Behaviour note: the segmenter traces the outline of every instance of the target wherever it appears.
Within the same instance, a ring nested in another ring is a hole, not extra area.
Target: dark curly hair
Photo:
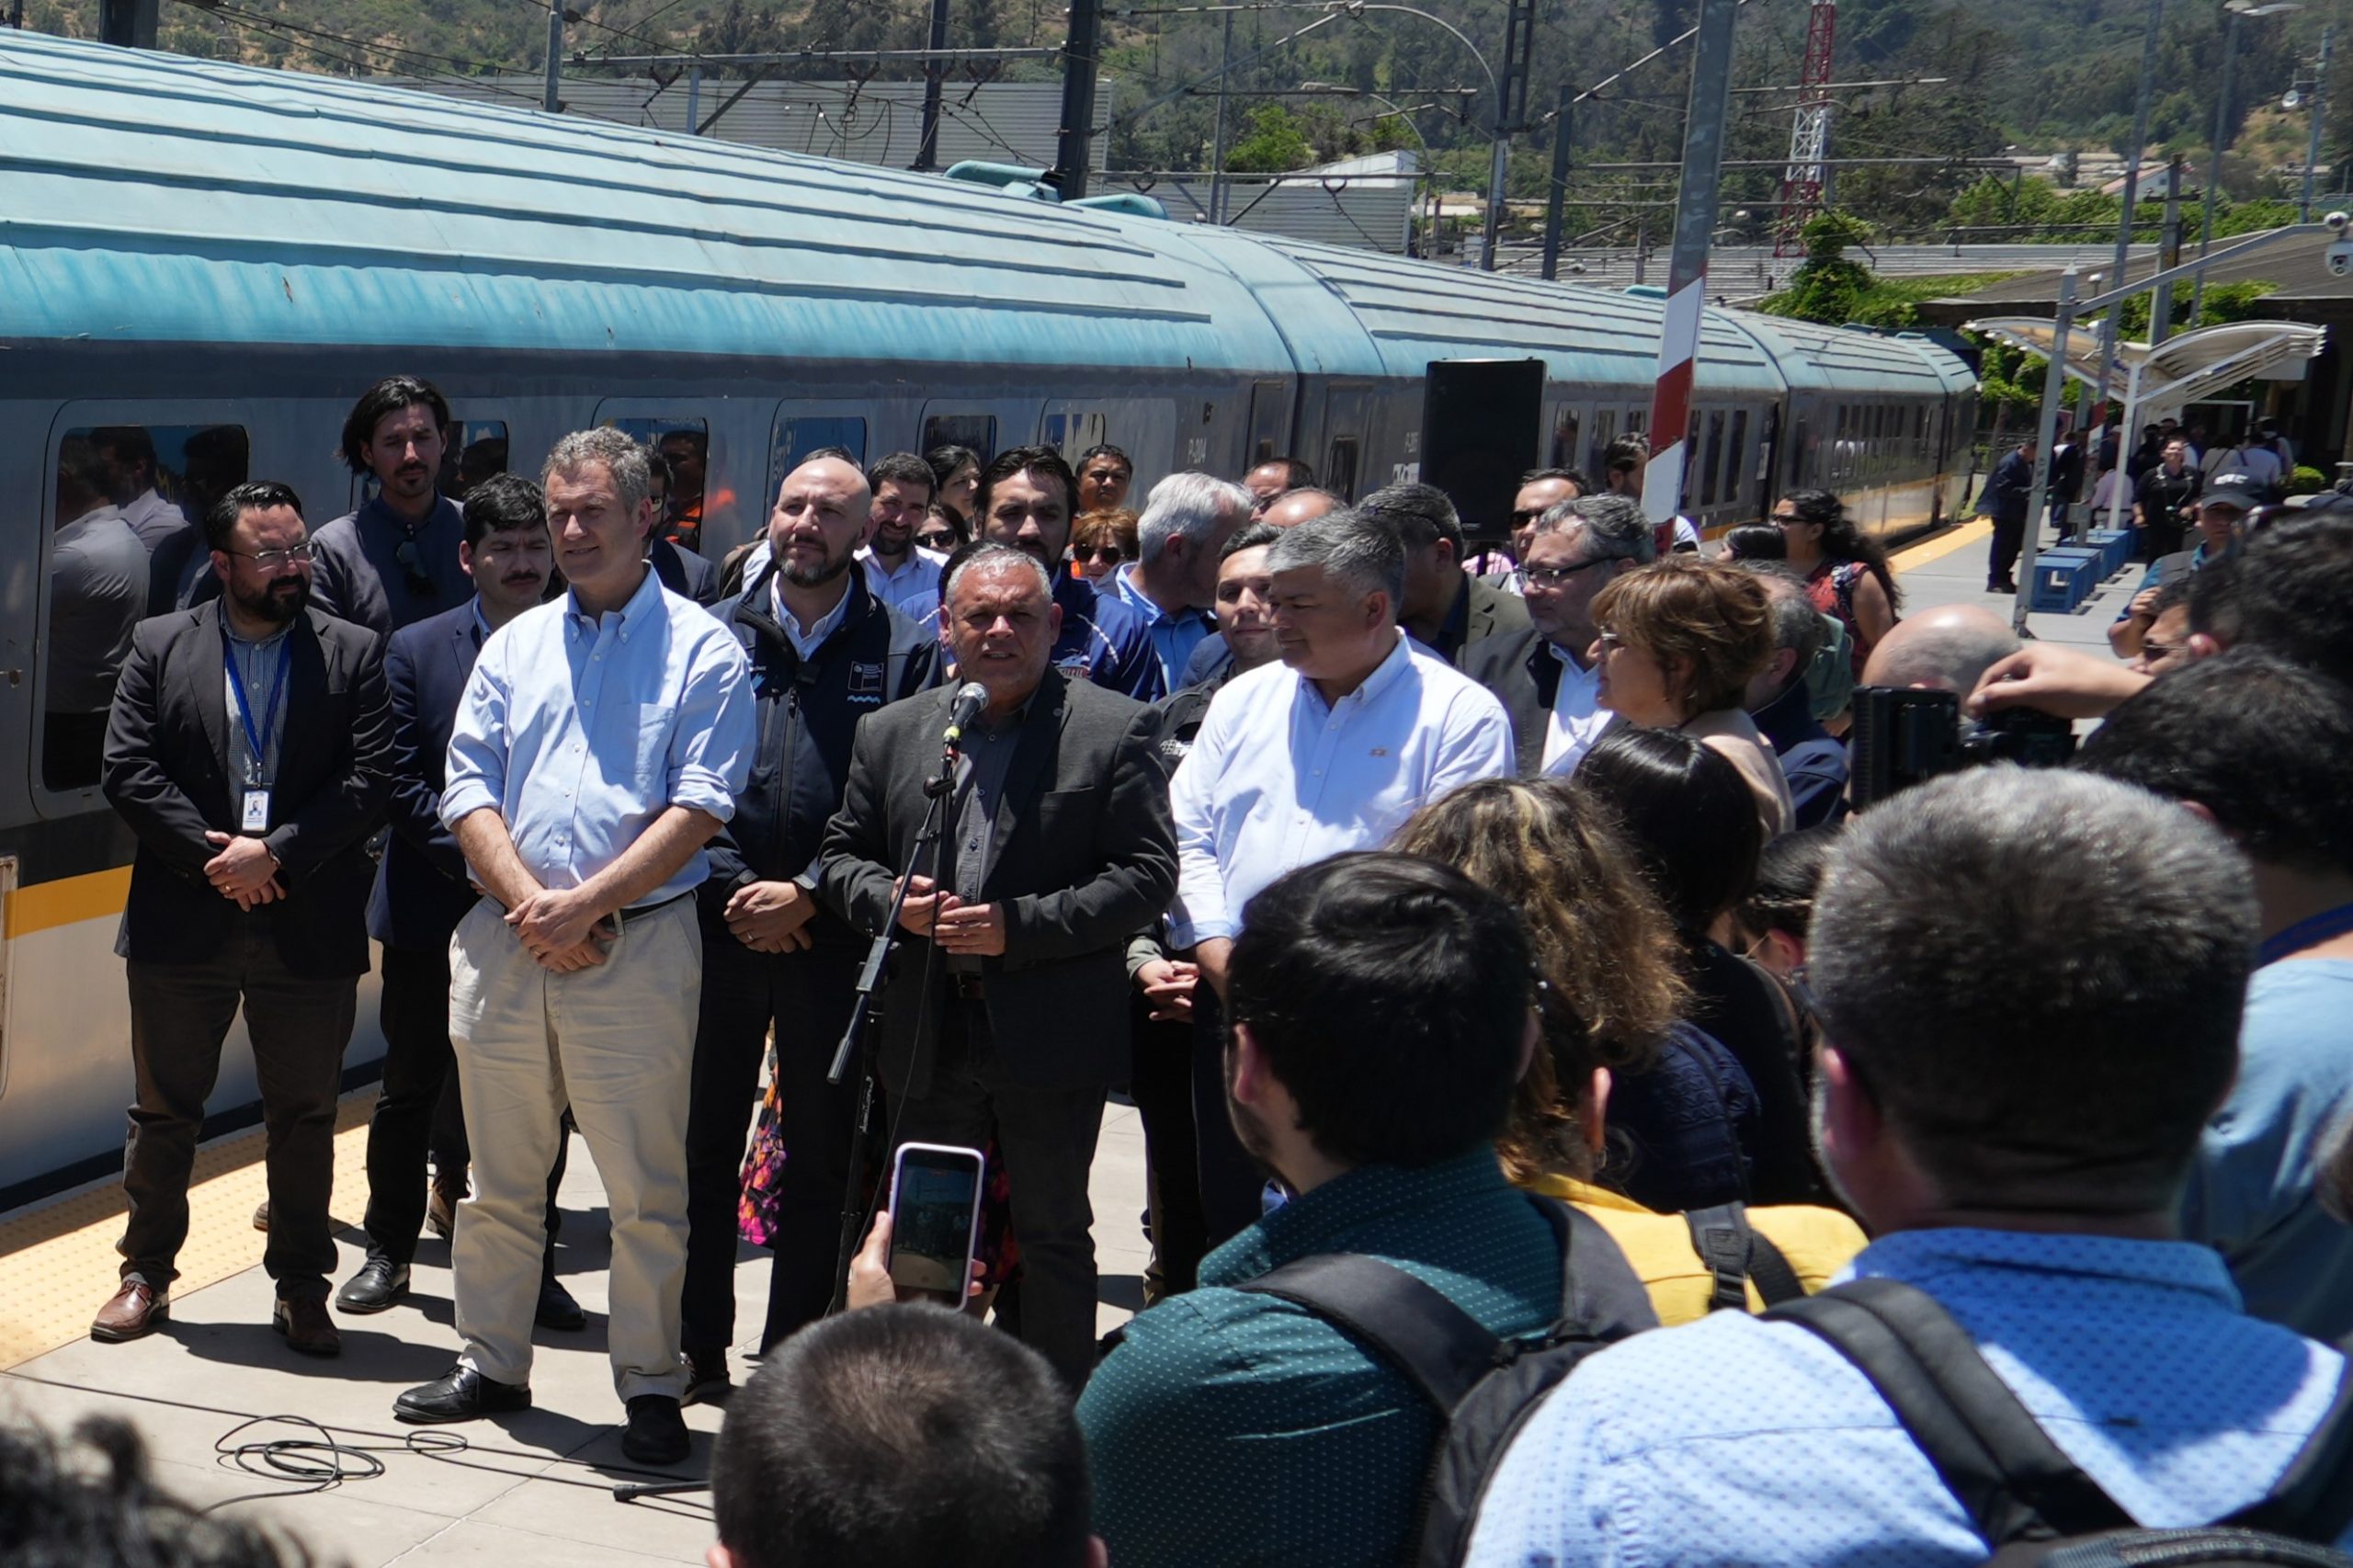
[[[1890,567],[1887,552],[1879,540],[1861,531],[1847,515],[1842,500],[1834,493],[1820,489],[1802,489],[1788,492],[1780,498],[1790,506],[1799,521],[1822,527],[1819,547],[1825,560],[1835,562],[1853,562],[1863,565],[1881,585],[1892,611],[1901,608],[1901,591]]]

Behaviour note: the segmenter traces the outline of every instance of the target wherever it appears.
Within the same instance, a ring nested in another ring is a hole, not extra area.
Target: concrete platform
[[[604,1352],[608,1242],[602,1187],[584,1145],[575,1141],[563,1194],[558,1272],[589,1314],[582,1334],[539,1334],[532,1410],[512,1417],[441,1428],[401,1427],[391,1419],[392,1399],[404,1389],[446,1372],[456,1356],[447,1244],[428,1235],[420,1245],[408,1300],[374,1317],[336,1315],[346,1346],[339,1361],[311,1361],[289,1353],[268,1325],[271,1283],[256,1266],[174,1296],[167,1326],[131,1345],[103,1345],[81,1336],[0,1373],[0,1419],[23,1414],[60,1432],[88,1414],[127,1417],[150,1444],[161,1484],[188,1500],[268,1518],[298,1535],[324,1561],[364,1568],[391,1563],[625,1568],[699,1562],[712,1536],[707,1493],[619,1504],[609,1493],[616,1483],[665,1478],[627,1463],[619,1451],[620,1410]],[[1138,1222],[1144,1202],[1143,1140],[1137,1112],[1116,1103],[1107,1111],[1092,1183],[1106,1331],[1139,1306],[1148,1251]],[[382,1463],[383,1474],[314,1492],[232,1451],[243,1444],[323,1437],[312,1423]],[[768,1255],[746,1246],[738,1264],[737,1383],[747,1375],[766,1303]],[[353,1221],[365,1206],[365,1183],[346,1178],[337,1188],[339,1280],[359,1266],[364,1243]],[[675,1478],[702,1476],[722,1413],[700,1405],[686,1412],[696,1447]],[[259,1165],[239,1165],[214,1179],[253,1191],[211,1192],[207,1209],[249,1208],[259,1197]],[[110,1290],[111,1270],[51,1285],[74,1290],[84,1324]],[[350,1117],[338,1146],[365,1140],[364,1123]],[[0,1275],[13,1285],[25,1256]]]

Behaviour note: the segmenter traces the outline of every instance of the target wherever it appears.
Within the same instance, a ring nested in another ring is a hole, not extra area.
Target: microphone
[[[987,706],[989,696],[986,687],[976,681],[967,683],[957,691],[951,704],[943,738],[944,744],[952,752],[956,749],[961,738],[964,727],[978,718]]]

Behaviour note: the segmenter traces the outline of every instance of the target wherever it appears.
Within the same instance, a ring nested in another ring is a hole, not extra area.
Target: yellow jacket
[[[1611,1190],[1563,1177],[1547,1176],[1535,1181],[1529,1190],[1573,1204],[1598,1222],[1618,1244],[1646,1288],[1663,1326],[1688,1323],[1705,1316],[1715,1288],[1714,1277],[1694,1247],[1683,1215],[1654,1212]],[[1779,1251],[1809,1294],[1819,1290],[1866,1245],[1867,1238],[1853,1220],[1837,1210],[1824,1207],[1791,1205],[1747,1209],[1749,1223]],[[1764,1303],[1753,1282],[1746,1288],[1751,1312],[1763,1311]]]

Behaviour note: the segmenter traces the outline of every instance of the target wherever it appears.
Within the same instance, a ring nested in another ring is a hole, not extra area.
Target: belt
[[[629,907],[617,912],[614,918],[617,927],[625,927],[693,897],[695,893],[690,890],[653,903]]]

